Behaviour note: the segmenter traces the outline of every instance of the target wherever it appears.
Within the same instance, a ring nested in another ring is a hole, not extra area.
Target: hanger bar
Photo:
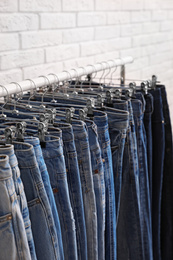
[[[48,75],[46,76],[49,81],[50,84],[57,83],[58,83],[57,79],[59,79],[59,82],[69,80],[73,78],[77,78],[82,76],[91,74],[97,72],[116,67],[125,65],[133,62],[133,58],[131,56],[119,59],[111,60],[104,62],[98,63],[94,65],[89,65],[83,68],[78,68],[74,70],[74,69],[57,74]],[[20,82],[12,83],[3,86],[6,88],[0,88],[0,97],[3,97],[7,95],[7,91],[8,91],[8,95],[20,93],[22,88],[22,92],[34,89],[35,89],[35,85],[38,88],[47,85],[49,85],[47,80],[42,76],[34,79],[31,80],[33,80],[35,84],[32,84],[29,80],[25,80]],[[54,76],[56,75],[57,77]]]

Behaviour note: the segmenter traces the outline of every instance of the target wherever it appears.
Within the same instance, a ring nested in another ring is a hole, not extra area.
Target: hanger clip
[[[93,109],[95,105],[94,99],[93,98],[89,98],[88,100],[87,98],[87,103],[86,104],[88,111],[87,112],[87,116],[93,116]]]
[[[85,121],[85,120],[87,116],[88,109],[86,108],[82,109],[79,109],[79,118],[81,121]]]
[[[113,95],[111,90],[107,90],[106,93],[106,104],[108,105],[112,104],[112,101]]]
[[[150,84],[146,81],[145,81],[141,83],[141,90],[143,91],[145,95],[148,94],[148,84]]]
[[[66,121],[67,123],[71,123],[71,121],[75,112],[75,110],[72,106],[71,108],[67,108],[66,111]]]
[[[151,88],[154,89],[156,88],[156,84],[158,81],[157,80],[157,76],[156,75],[152,75],[152,81]]]
[[[114,97],[117,99],[121,99],[122,93],[121,89],[116,89],[114,93]]]
[[[56,116],[56,109],[54,108],[49,108],[47,109],[46,110],[47,114],[48,112],[49,118],[49,123],[52,124],[54,123]]]
[[[16,137],[18,141],[22,141],[23,143],[24,139],[24,136],[26,128],[26,122],[18,122],[16,125]]]
[[[12,144],[12,140],[14,139],[16,131],[16,128],[12,126],[10,127],[5,128],[4,134],[5,136],[5,141],[6,139],[5,143],[8,144]]]
[[[48,124],[44,122],[39,122],[38,127],[38,135],[40,142],[42,148],[45,148],[45,143],[46,145],[45,140],[45,135],[47,132],[48,128]]]
[[[100,108],[104,107],[103,106],[103,96],[100,94],[98,94],[97,97],[97,106]]]

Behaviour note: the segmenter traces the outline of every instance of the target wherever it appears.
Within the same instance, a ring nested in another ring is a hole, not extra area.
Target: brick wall
[[[14,81],[19,81],[26,78],[31,78],[52,72],[60,72],[65,69],[92,64],[105,60],[131,55],[135,58],[135,62],[127,66],[127,78],[138,79],[146,79],[151,78],[152,73],[158,75],[158,79],[167,86],[169,102],[173,117],[173,0],[108,0],[0,0],[0,84],[4,84]]]

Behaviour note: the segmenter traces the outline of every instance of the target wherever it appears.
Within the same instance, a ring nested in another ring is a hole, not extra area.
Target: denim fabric
[[[145,108],[145,104],[140,101],[141,100],[136,99],[132,101],[133,112],[134,118],[136,135],[137,143],[138,164],[139,166],[139,174],[140,196],[140,203],[141,205],[140,210],[140,214],[142,233],[143,244],[144,254],[144,259],[149,260],[149,259],[153,260],[152,238],[151,216],[150,190],[149,189],[148,169],[147,158],[147,151],[145,142],[144,138],[143,125],[143,120]],[[138,93],[137,96],[141,94],[142,93]]]
[[[31,227],[31,222],[30,220],[28,207],[26,197],[24,191],[23,183],[22,182],[20,176],[20,171],[18,167],[18,164],[16,156],[14,153],[14,149],[13,145],[4,145],[6,146],[0,145],[0,155],[8,155],[9,159],[9,163],[12,170],[13,179],[15,188],[16,196],[17,194],[18,201],[22,215],[25,226],[25,230],[27,235],[28,243],[30,249],[31,259],[37,259],[36,255],[34,242]]]
[[[134,144],[132,140],[132,134],[130,125],[129,125],[126,136],[126,140],[123,157],[122,183],[119,216],[117,224],[118,252],[117,250],[118,255],[118,259],[125,260],[130,259],[132,260],[143,259],[143,250],[141,230],[140,215],[139,187],[139,174],[138,169],[135,169],[135,165],[134,150],[137,150],[133,146]]]
[[[62,130],[63,148],[66,165],[67,173],[67,178],[71,203],[74,215],[75,222],[76,228],[77,250],[78,250],[78,260],[87,260],[87,240],[85,220],[84,207],[82,195],[82,189],[80,179],[79,167],[78,165],[76,147],[75,147],[73,130],[71,125],[63,123],[57,122],[57,120],[53,127],[58,127]],[[49,132],[53,135],[60,136],[60,134],[57,130],[57,128],[49,128]],[[52,132],[55,131],[56,129],[56,132]]]
[[[81,121],[74,121],[74,119],[72,123],[73,129],[75,142],[77,153],[79,168],[80,175],[82,188],[83,200],[84,203],[85,219],[87,235],[87,243],[88,259],[93,260],[98,260],[98,251],[97,228],[97,216],[96,201],[95,197],[93,180],[92,175],[91,157],[89,147],[88,133],[87,132],[85,123]]]
[[[50,177],[50,181],[54,194],[60,220],[62,235],[63,242],[64,254],[65,259],[77,260],[77,250],[76,235],[74,218],[72,209],[70,201],[67,179],[65,160],[64,159],[63,150],[60,138],[51,136],[46,136],[46,147],[42,149],[43,155],[47,168]]]
[[[12,171],[9,162],[9,157],[5,155],[0,155],[0,192],[1,190],[0,202],[0,258],[2,260],[31,260],[31,257],[27,239],[24,223],[17,197],[12,176]]]
[[[34,150],[32,145],[25,143],[13,142],[14,147],[16,156],[19,164],[19,168],[21,173],[21,178],[23,182],[29,209],[30,216],[34,240],[36,251],[37,259],[43,260],[52,259],[60,259],[59,255],[58,238],[57,240],[56,230],[50,206],[44,186],[38,166],[35,155]]]
[[[149,181],[150,195],[150,199],[151,209],[152,207],[152,148],[152,123],[151,119],[153,111],[153,96],[149,93],[143,97],[145,97],[146,106],[145,109],[143,123],[144,121],[144,123],[146,134],[147,143],[146,141],[147,152],[147,156],[148,170]]]
[[[154,108],[152,116],[152,128],[153,150],[153,165],[152,188],[152,201],[153,199],[152,206],[152,218],[153,246],[153,250],[154,260],[161,260],[160,236],[161,213],[161,199],[162,193],[163,171],[164,164],[165,146],[165,130],[164,125],[163,108],[161,93],[161,89],[154,89],[156,90],[152,90],[149,92],[153,95],[154,101]]]
[[[163,109],[165,134],[165,155],[163,173],[163,182],[162,195],[161,216],[161,259],[164,260],[169,260],[173,259],[173,205],[172,201],[173,195],[173,188],[172,190],[173,184],[173,146],[172,133],[170,117],[169,108],[167,100],[167,95],[165,87],[165,86],[160,85],[162,86],[158,86],[161,90]]]
[[[25,137],[25,142],[30,144],[33,146],[35,153],[36,158],[39,168],[43,182],[47,195],[52,212],[55,224],[57,236],[58,238],[58,244],[59,248],[60,258],[62,260],[64,259],[63,245],[62,240],[61,228],[60,223],[58,212],[56,206],[54,195],[51,187],[49,175],[47,169],[43,156],[42,151],[40,146],[40,142],[38,138],[29,136],[31,137]]]
[[[112,157],[113,165],[114,180],[115,194],[116,213],[117,219],[117,223],[118,221],[120,205],[121,192],[122,180],[122,172],[123,156],[125,141],[128,124],[129,115],[128,111],[119,110],[115,109],[107,108],[106,111],[108,115],[109,132],[110,136],[111,144]]]
[[[105,185],[104,176],[103,163],[101,155],[101,151],[100,146],[98,140],[97,127],[95,123],[91,121],[87,120],[86,122],[88,133],[91,158],[92,171],[93,177],[94,189],[96,201],[97,215],[97,222],[98,242],[98,259],[100,260],[104,260],[105,258],[105,236],[104,238],[105,230]]]
[[[106,200],[106,209],[105,230],[105,259],[108,260],[116,260],[117,258],[116,249],[116,214],[115,199],[114,182],[113,171],[112,156],[111,152],[110,139],[108,127],[108,118],[106,113],[94,111],[94,121],[97,126],[98,138],[99,144],[100,144],[102,159],[103,159],[104,175],[105,184]]]

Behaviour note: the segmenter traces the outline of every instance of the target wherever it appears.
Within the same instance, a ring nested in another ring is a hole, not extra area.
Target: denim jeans
[[[105,258],[105,236],[104,238],[105,230],[105,185],[104,176],[103,163],[101,155],[101,151],[100,146],[98,140],[97,127],[95,123],[89,120],[86,120],[87,130],[88,130],[89,144],[91,157],[91,161],[93,178],[95,197],[96,198],[97,218],[97,223],[98,243],[98,259],[100,260],[104,260]]]
[[[110,139],[108,127],[108,118],[106,113],[97,111],[94,111],[94,121],[97,126],[98,138],[99,143],[100,145],[103,162],[104,174],[106,198],[106,209],[105,230],[105,259],[108,260],[112,260],[110,259],[116,260],[117,258],[116,249],[117,251],[116,242],[116,214],[115,199],[114,182],[113,171],[112,156],[111,152]]]
[[[144,122],[145,129],[146,133],[147,145],[147,154],[148,172],[149,179],[150,195],[150,199],[151,209],[152,207],[152,155],[153,151],[152,144],[152,122],[153,104],[153,96],[149,93],[143,97],[145,97],[146,106],[145,109],[143,122]]]
[[[76,235],[78,255],[78,260],[87,260],[87,240],[85,220],[84,207],[82,195],[82,189],[81,185],[79,169],[77,157],[76,146],[75,148],[73,129],[71,125],[56,121],[56,123],[52,126],[60,128],[62,131],[63,148],[66,165],[67,173],[67,178],[71,203],[74,215],[75,222],[76,228]],[[49,128],[48,131],[53,135],[60,136],[60,132],[55,128]]]
[[[144,254],[144,259],[153,260],[152,237],[151,214],[150,192],[149,187],[148,171],[147,156],[147,152],[146,145],[144,137],[145,137],[143,130],[144,128],[143,124],[143,120],[145,108],[145,104],[141,102],[140,97],[139,98],[139,99],[132,100],[133,113],[134,117],[136,135],[137,145],[137,149],[139,170],[139,174],[140,196],[140,214],[142,233],[143,244]],[[136,95],[139,96],[143,94],[139,93]]]
[[[42,149],[43,155],[47,168],[50,177],[50,181],[54,194],[60,220],[62,235],[63,242],[64,254],[65,259],[77,260],[77,249],[76,236],[75,223],[72,209],[70,201],[69,191],[68,188],[66,168],[62,145],[60,138],[49,135],[46,138],[46,147]]]
[[[77,121],[73,120],[72,123],[77,154],[81,181],[83,198],[85,215],[85,219],[87,235],[87,243],[88,259],[93,260],[98,260],[98,250],[97,229],[97,217],[96,200],[94,191],[94,187],[92,175],[92,171],[91,158],[89,144],[88,135],[85,123],[81,121]]]
[[[161,85],[159,86],[158,84],[158,86],[161,90],[163,109],[165,134],[165,156],[164,160],[163,177],[162,199],[161,212],[161,259],[164,260],[169,259],[167,260],[173,259],[173,231],[172,233],[173,227],[173,206],[172,202],[173,194],[173,188],[172,190],[173,184],[173,147],[172,132],[171,125],[169,108],[167,100],[167,95],[165,86]]]
[[[60,222],[58,212],[56,206],[54,195],[51,187],[49,175],[47,169],[43,156],[41,148],[39,139],[35,137],[29,136],[31,137],[25,137],[25,142],[30,144],[33,146],[36,158],[39,168],[43,182],[47,195],[52,212],[55,224],[57,236],[58,238],[58,242],[60,257],[60,259],[64,260],[64,256],[63,247],[62,238]]]
[[[60,259],[59,252],[58,241],[53,216],[41,176],[36,159],[33,147],[32,145],[25,143],[13,142],[14,147],[16,156],[19,164],[19,168],[21,173],[21,178],[23,182],[29,209],[30,216],[34,240],[36,251],[37,259],[45,260],[50,259]]]
[[[26,197],[24,191],[23,183],[22,182],[20,176],[20,171],[18,167],[18,164],[16,156],[14,152],[14,148],[13,145],[4,145],[6,146],[0,145],[0,155],[7,155],[9,158],[9,162],[12,172],[13,179],[14,183],[15,190],[20,208],[22,215],[25,227],[26,235],[27,235],[28,243],[30,249],[31,259],[35,260],[37,259],[36,255],[34,242],[31,227],[31,222],[30,220],[28,207]]]
[[[2,260],[31,260],[30,250],[28,244],[24,223],[17,197],[12,176],[12,171],[9,162],[9,157],[6,155],[0,155],[0,192],[1,190],[0,202],[0,258]]]
[[[164,126],[163,107],[161,92],[161,89],[157,88],[159,89],[152,90],[149,92],[153,95],[154,103],[154,108],[152,116],[152,128],[153,150],[153,166],[152,191],[153,189],[152,196],[152,217],[153,249],[154,260],[161,260],[160,236],[161,213],[161,198],[162,194],[163,172],[164,163],[165,149],[165,130]]]

